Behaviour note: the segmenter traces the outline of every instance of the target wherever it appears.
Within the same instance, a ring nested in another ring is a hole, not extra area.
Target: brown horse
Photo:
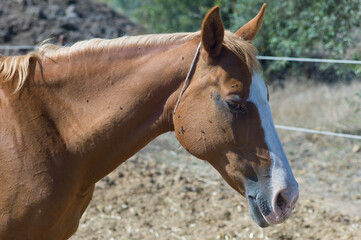
[[[75,232],[82,214],[91,200],[95,183],[159,135],[168,131],[174,131],[178,140],[191,154],[212,164],[233,188],[248,199],[251,217],[262,227],[280,223],[289,217],[298,197],[298,188],[274,126],[268,101],[267,87],[259,75],[255,49],[250,43],[255,36],[263,21],[265,5],[259,14],[234,34],[224,30],[217,6],[205,16],[200,32],[127,37],[111,40],[96,39],[77,43],[70,47],[41,46],[37,52],[22,56],[0,57],[0,239],[67,239]]]

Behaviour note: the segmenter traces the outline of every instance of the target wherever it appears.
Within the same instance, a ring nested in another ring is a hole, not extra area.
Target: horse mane
[[[16,81],[16,87],[14,91],[14,93],[21,89],[21,88],[24,84],[27,77],[29,73],[29,68],[31,60],[35,60],[39,62],[40,62],[39,54],[32,52],[25,55],[15,56],[7,56],[7,57],[0,55],[0,81],[4,82],[4,83]]]
[[[154,46],[165,45],[177,42],[185,42],[194,39],[200,38],[200,31],[196,32],[190,33],[157,34],[153,34],[136,36],[126,36],[114,39],[99,39],[97,38],[78,42],[70,46],[58,46],[51,44],[40,44],[37,48],[35,52],[28,53],[27,55],[5,57],[0,55],[0,81],[9,82],[16,78],[18,82],[15,91],[16,92],[22,87],[29,73],[29,65],[32,58],[36,59],[40,64],[44,58],[50,58],[54,60],[63,56],[72,57],[81,54],[97,51],[101,51],[110,50],[116,48],[120,49],[133,46],[139,47],[146,46]],[[250,42],[246,41],[229,31],[225,31],[223,45],[230,50],[245,62],[250,72],[259,71],[260,67],[259,61],[256,58],[257,50]]]

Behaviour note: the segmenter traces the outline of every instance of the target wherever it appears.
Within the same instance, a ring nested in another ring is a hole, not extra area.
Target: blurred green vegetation
[[[305,0],[301,1],[293,0],[272,0],[267,2],[266,16],[262,27],[254,42],[255,46],[259,49],[260,55],[279,56],[328,58],[361,60],[360,44],[361,40],[361,0],[333,0],[323,1]],[[204,16],[210,8],[216,5],[220,6],[222,19],[227,29],[234,31],[255,16],[264,2],[263,0],[184,0],[180,1],[168,0],[99,0],[108,3],[153,33],[195,31],[199,30]],[[291,76],[329,82],[337,80],[350,80],[361,77],[361,65],[302,63],[279,61],[264,61],[262,64],[264,68],[264,75],[271,80],[282,80]]]

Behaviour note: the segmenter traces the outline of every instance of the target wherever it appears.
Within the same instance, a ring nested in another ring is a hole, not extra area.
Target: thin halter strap
[[[184,83],[180,94],[177,101],[176,105],[174,109],[173,116],[173,125],[174,123],[174,117],[181,98],[186,88],[188,80],[189,80],[190,75],[192,71],[195,66],[195,63],[198,55],[200,51],[201,43],[201,41],[198,45],[197,49],[195,54],[191,65],[187,75]]]

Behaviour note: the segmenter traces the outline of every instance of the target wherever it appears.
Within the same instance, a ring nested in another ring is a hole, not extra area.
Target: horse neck
[[[55,123],[59,132],[70,152],[77,154],[81,157],[86,158],[91,169],[88,173],[92,174],[95,182],[100,179],[143,147],[150,141],[162,133],[173,130],[172,113],[183,82],[190,66],[198,41],[193,40],[185,43],[160,47],[144,47],[119,51],[110,51],[106,54],[100,54],[94,53],[90,55],[83,54],[67,59],[61,59],[44,63],[44,77],[46,84],[46,91],[42,95],[48,113]],[[43,84],[38,72],[38,83]]]

